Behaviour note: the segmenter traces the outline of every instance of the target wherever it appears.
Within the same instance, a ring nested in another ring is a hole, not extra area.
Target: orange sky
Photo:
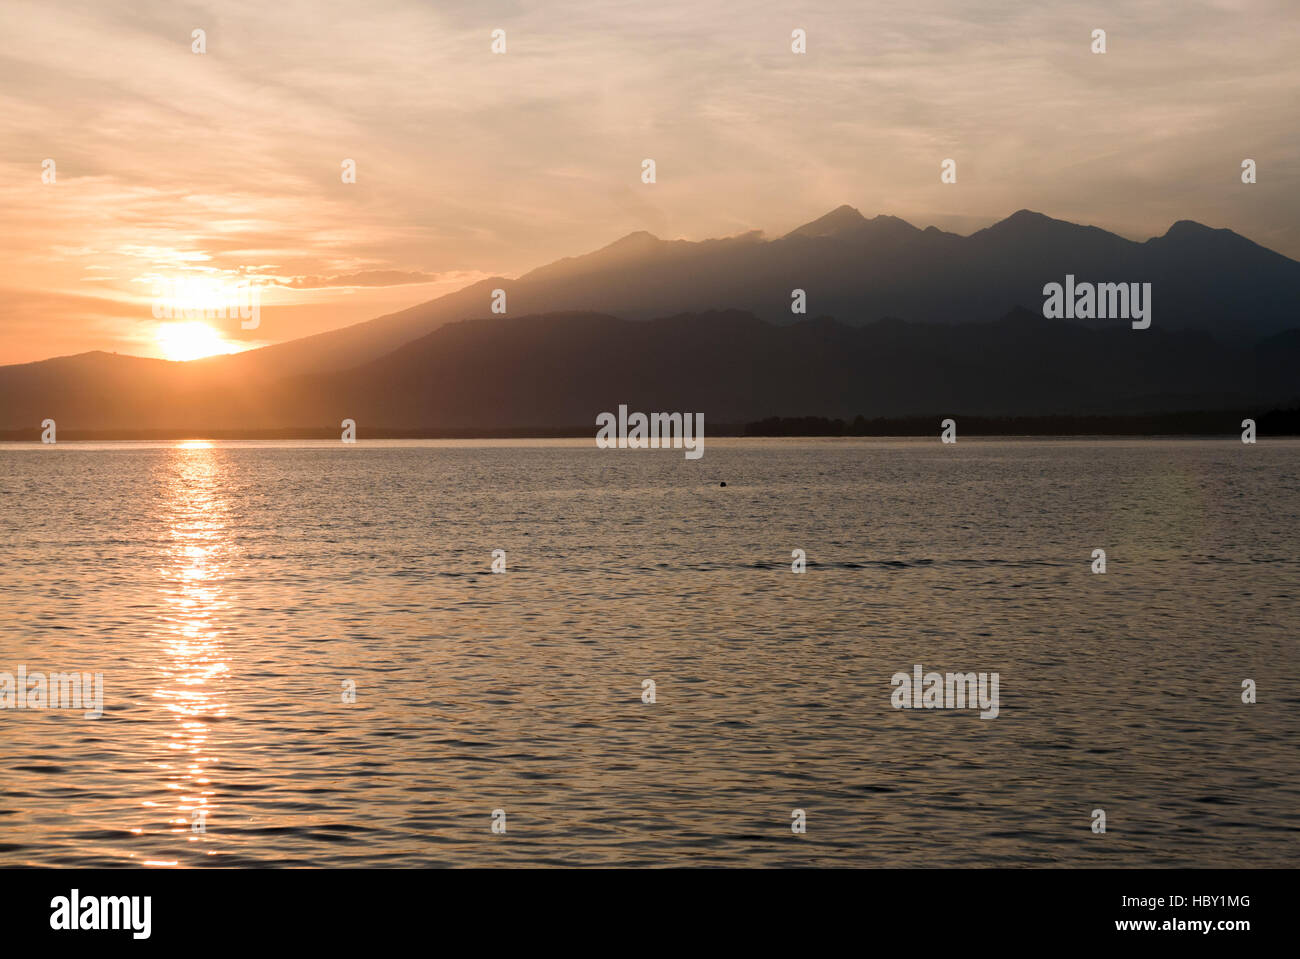
[[[186,5],[150,0],[83,2],[6,0],[0,10],[0,224],[0,364],[99,349],[162,357],[170,341],[151,307],[159,285],[183,278],[262,285],[260,324],[214,323],[231,348],[282,341],[404,308],[492,274],[515,275],[559,257],[589,251],[634,230],[700,239],[758,228],[779,234],[842,203],[966,233],[1025,207],[1141,239],[1184,217],[1227,228],[1300,259],[1300,125],[1295,123],[1300,17],[1292,0],[1165,3],[912,0],[905,4],[836,0],[758,11],[746,2],[420,3],[238,2]],[[1242,186],[1238,167],[1245,156],[1259,162],[1259,183]],[[958,184],[940,185],[939,163],[957,159]],[[1108,53],[1090,54],[1090,33],[1107,29]],[[656,159],[658,183],[640,183],[641,160]],[[808,53],[791,54],[790,32],[807,30]],[[495,28],[506,30],[506,53],[489,49]],[[343,160],[356,160],[356,183],[341,182]],[[191,51],[195,28],[206,30],[206,54]],[[46,159],[54,160],[55,183],[41,182]]]

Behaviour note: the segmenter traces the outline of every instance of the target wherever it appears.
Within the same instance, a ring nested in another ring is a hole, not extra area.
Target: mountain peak
[[[1199,234],[1227,233],[1232,231],[1212,228],[1193,220],[1183,219],[1172,224],[1165,234],[1166,237],[1180,235],[1192,236]]]
[[[671,245],[645,230],[639,230],[630,233],[593,252],[577,256],[563,258],[524,274],[520,279],[533,281],[579,275],[596,270],[626,267],[634,263],[647,260],[660,254]]]
[[[1243,255],[1256,255],[1254,251],[1261,251],[1269,261],[1276,263],[1291,262],[1287,257],[1268,249],[1228,228],[1212,227],[1193,220],[1184,219],[1174,222],[1162,237],[1156,237],[1146,242],[1157,245],[1170,244],[1183,250],[1200,249],[1206,251],[1214,251],[1214,256]]]
[[[1042,213],[1025,208],[1019,210],[987,228],[991,230],[1002,228],[1017,228],[1021,229],[1039,227],[1044,227],[1048,225],[1067,222],[1057,220]]]
[[[645,230],[636,230],[609,244],[599,252],[618,249],[642,249],[655,246],[662,242],[657,236]]]
[[[1084,235],[1097,237],[1114,236],[1099,228],[1056,218],[1028,209],[1021,209],[971,236],[978,236],[982,234],[987,236],[1017,239],[1024,242],[1037,243],[1050,238],[1058,242],[1071,242]]]
[[[801,226],[790,232],[787,236],[800,236],[809,237],[828,236],[859,228],[868,222],[858,210],[850,205],[844,204],[819,218]]]

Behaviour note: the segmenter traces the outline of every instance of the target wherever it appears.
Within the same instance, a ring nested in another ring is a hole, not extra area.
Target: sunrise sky
[[[698,239],[760,228],[778,235],[843,203],[966,234],[1025,207],[1144,240],[1184,217],[1229,229],[1300,259],[1299,9],[1292,0],[1163,3],[996,0],[755,4],[744,2],[291,2],[176,3],[171,0],[5,0],[0,15],[0,364],[100,349],[160,357],[283,341],[404,308],[492,274],[512,276],[560,257],[590,251],[634,230]],[[153,318],[150,302],[158,283],[186,277],[265,283],[259,329],[218,322],[212,343]],[[958,162],[958,183],[941,185],[938,165],[949,156]],[[1258,161],[1258,184],[1240,183],[1241,160]],[[791,54],[790,33],[807,30],[808,54]],[[656,160],[658,183],[640,183],[641,160]],[[1094,28],[1107,30],[1107,54],[1088,50]],[[507,53],[491,53],[491,30],[506,30]],[[356,160],[357,183],[340,182],[343,159]],[[206,55],[190,52],[195,28],[206,30]],[[55,160],[57,183],[41,182],[46,158]]]

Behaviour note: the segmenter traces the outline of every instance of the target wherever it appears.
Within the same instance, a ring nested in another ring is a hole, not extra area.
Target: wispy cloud
[[[1300,24],[1290,0],[1042,2],[923,0],[902,4],[823,0],[775,10],[741,2],[562,0],[551,4],[284,2],[171,3],[158,0],[8,0],[0,10],[0,109],[7,120],[0,135],[0,285],[54,294],[86,291],[138,304],[138,277],[192,269],[284,277],[284,304],[334,323],[346,296],[357,319],[416,301],[458,278],[517,273],[637,230],[697,238],[761,228],[778,234],[841,203],[952,229],[971,230],[1025,206],[1142,238],[1186,217],[1229,228],[1300,257],[1300,129],[1290,121],[1300,79]],[[131,342],[134,331],[58,315],[85,335],[84,349]],[[0,328],[0,362],[50,354],[6,325]],[[1260,183],[1243,190],[1235,171],[1247,155],[1260,163]],[[958,161],[957,186],[940,185],[937,165],[946,156]],[[1107,29],[1109,53],[1092,56],[1088,38],[1093,27]],[[297,322],[258,331],[274,341],[303,331]],[[807,29],[808,54],[790,54],[790,31]],[[639,183],[644,157],[658,162],[658,184]],[[507,30],[508,53],[489,52],[493,28]],[[44,158],[57,161],[57,185],[39,182]],[[207,54],[191,53],[191,31],[206,29]],[[356,184],[341,182],[341,163],[356,161]]]
[[[281,285],[295,289],[311,289],[333,287],[385,287],[412,284],[423,284],[437,281],[439,277],[434,274],[388,270],[376,270],[329,276],[304,276],[294,277]]]

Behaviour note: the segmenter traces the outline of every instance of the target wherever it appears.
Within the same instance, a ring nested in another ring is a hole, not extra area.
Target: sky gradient
[[[1300,7],[1290,0],[1195,2],[810,2],[756,11],[744,2],[340,2],[6,2],[0,9],[0,245],[0,364],[99,349],[162,357],[166,340],[150,306],[157,283],[189,276],[264,284],[260,327],[241,331],[238,319],[215,324],[232,349],[286,340],[402,309],[490,275],[514,276],[555,259],[596,249],[633,230],[696,239],[762,229],[776,236],[841,204],[967,234],[1024,207],[1144,240],[1183,218],[1231,229],[1293,258],[1300,258]],[[1239,164],[1247,156],[1258,162],[1258,184],[1242,185]],[[940,162],[957,161],[957,184],[940,184]],[[1089,52],[1095,28],[1107,30],[1107,54]],[[807,30],[807,54],[789,50],[794,28]],[[491,53],[491,31],[506,30],[507,53]],[[641,161],[657,163],[657,183],[641,183]],[[190,51],[195,28],[206,30],[206,54]],[[340,180],[345,157],[356,161],[356,184]],[[56,162],[57,183],[40,179],[45,158]]]

